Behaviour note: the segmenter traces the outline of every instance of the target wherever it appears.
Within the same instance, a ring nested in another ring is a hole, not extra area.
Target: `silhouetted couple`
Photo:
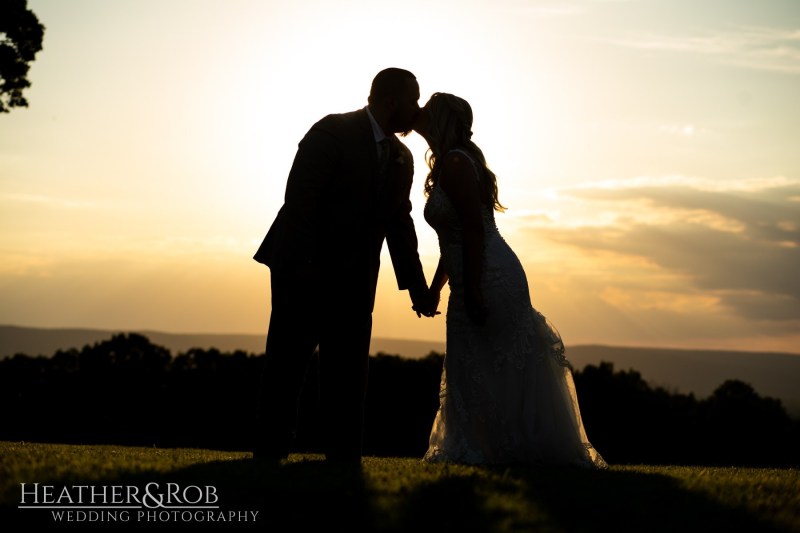
[[[272,302],[254,457],[277,461],[290,453],[302,384],[314,350],[319,347],[326,458],[333,462],[360,463],[372,317],[382,246],[386,240],[400,291],[408,289],[416,316],[435,317],[444,283],[449,283],[446,354],[438,410],[424,460],[485,464],[573,464],[604,467],[603,459],[591,446],[584,431],[571,374],[559,335],[531,305],[526,277],[518,259],[497,231],[493,211],[503,209],[498,200],[496,179],[471,137],[472,113],[468,102],[451,94],[435,93],[421,110],[418,106],[419,87],[413,73],[390,67],[374,78],[366,108],[349,113],[328,115],[313,126],[301,141],[288,179],[284,203],[254,259],[270,267]],[[413,130],[424,136],[430,147],[424,216],[439,236],[441,258],[429,287],[417,252],[417,239],[411,215],[412,155],[394,134]]]

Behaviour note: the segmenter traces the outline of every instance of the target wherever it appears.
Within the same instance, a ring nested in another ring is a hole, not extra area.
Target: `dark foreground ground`
[[[714,468],[640,465],[614,466],[604,471],[540,468],[493,468],[424,464],[415,458],[365,458],[360,469],[327,464],[319,455],[293,455],[280,465],[258,464],[245,453],[202,450],[41,444],[0,442],[0,529],[5,532],[28,531],[41,526],[48,530],[102,531],[158,529],[164,531],[206,530],[313,531],[539,531],[550,532],[635,531],[640,532],[741,531],[800,531],[800,471],[793,469]]]

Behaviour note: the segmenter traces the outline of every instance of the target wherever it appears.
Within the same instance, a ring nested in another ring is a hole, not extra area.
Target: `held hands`
[[[440,300],[440,292],[430,288],[417,292],[411,293],[413,305],[412,308],[420,319],[422,316],[433,317],[442,313],[437,310]]]
[[[440,290],[430,288],[426,290],[416,291],[411,293],[413,304],[412,308],[420,319],[422,316],[433,317],[442,313],[437,310],[440,300]],[[480,289],[477,287],[465,290],[465,302],[467,314],[472,321],[477,325],[481,326],[485,324],[488,312],[485,305]]]

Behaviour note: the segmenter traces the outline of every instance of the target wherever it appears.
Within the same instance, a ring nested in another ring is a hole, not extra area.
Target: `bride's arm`
[[[442,257],[440,256],[436,270],[433,278],[431,282],[430,290],[436,293],[440,293],[448,279],[447,273],[444,267]]]
[[[462,229],[463,246],[465,302],[469,316],[474,322],[481,324],[485,322],[486,313],[480,288],[480,284],[484,259],[484,233],[480,193],[475,173],[471,162],[465,157],[451,152],[445,159],[440,182],[443,189],[452,203],[458,214]]]
[[[432,307],[432,312],[436,314],[441,314],[436,311],[440,302],[441,296],[441,291],[448,279],[448,275],[444,267],[442,257],[440,256],[435,274],[432,279],[429,289],[430,299]]]

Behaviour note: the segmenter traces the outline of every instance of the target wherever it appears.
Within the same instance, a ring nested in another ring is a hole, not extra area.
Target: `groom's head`
[[[399,133],[407,135],[411,130],[419,110],[418,100],[420,96],[419,87],[415,77],[411,72],[397,68],[388,68],[378,73],[372,83],[370,94],[368,100],[370,110],[386,134]]]

